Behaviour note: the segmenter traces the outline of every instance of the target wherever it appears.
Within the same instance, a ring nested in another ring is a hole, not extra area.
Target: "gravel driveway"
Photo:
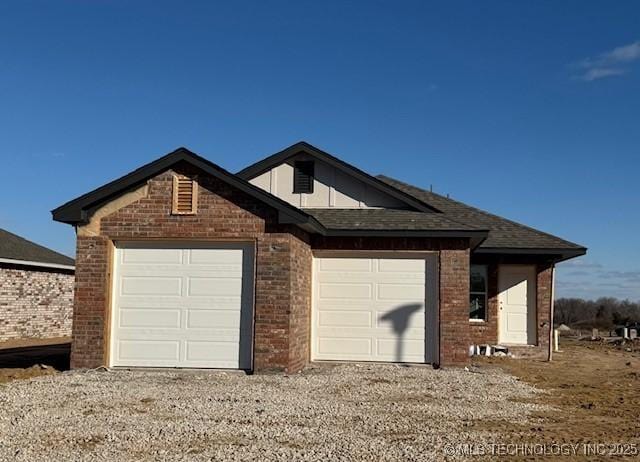
[[[530,413],[541,407],[520,402],[536,393],[535,389],[497,370],[482,370],[474,373],[458,369],[433,370],[427,367],[402,367],[390,365],[321,365],[292,376],[272,375],[246,376],[232,373],[127,371],[107,372],[72,372],[25,381],[15,381],[0,387],[0,461],[57,461],[70,460],[103,461],[146,460],[435,460],[443,458],[442,444],[493,440],[490,424],[477,424],[478,420],[494,421],[503,419],[522,423]]]

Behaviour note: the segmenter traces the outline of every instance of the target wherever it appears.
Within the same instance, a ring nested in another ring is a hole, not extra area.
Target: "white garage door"
[[[253,286],[253,246],[249,244],[195,244],[186,246],[178,244],[118,243],[115,256],[114,287],[111,338],[111,366],[215,368],[234,368],[249,369],[251,365]]]
[[[314,290],[312,348],[313,359],[322,360],[378,361],[393,362],[429,362],[432,352],[427,338],[432,327],[425,329],[427,265],[425,257],[416,256],[412,258],[388,257],[363,258],[329,256],[314,259]],[[431,312],[426,318],[432,323]]]

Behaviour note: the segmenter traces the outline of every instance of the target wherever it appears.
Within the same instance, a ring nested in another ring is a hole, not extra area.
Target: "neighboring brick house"
[[[183,147],[52,211],[55,220],[75,225],[77,232],[77,276],[75,298],[72,367],[184,367],[298,371],[310,361],[374,361],[458,365],[467,363],[469,347],[474,344],[506,344],[516,355],[546,357],[550,354],[554,264],[586,253],[586,248],[387,177],[374,177],[308,144],[300,142],[233,175]]]
[[[0,343],[14,340],[59,338],[71,336],[72,322],[74,276],[74,261],[70,258],[4,230],[0,228]]]

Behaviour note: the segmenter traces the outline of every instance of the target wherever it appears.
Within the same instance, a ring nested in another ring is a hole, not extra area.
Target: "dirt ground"
[[[534,402],[550,404],[557,410],[538,412],[539,425],[515,425],[511,422],[475,422],[479,425],[494,427],[503,434],[503,439],[510,442],[561,443],[583,443],[632,444],[640,451],[640,342],[622,345],[612,345],[604,342],[561,338],[560,352],[554,354],[552,362],[516,360],[507,358],[480,358],[474,361],[480,368],[496,366],[532,385],[548,392],[534,397]],[[569,456],[561,460],[570,460]]]
[[[0,384],[15,380],[26,379],[48,375],[53,375],[59,372],[51,366],[41,365],[36,365],[26,368],[0,368]]]

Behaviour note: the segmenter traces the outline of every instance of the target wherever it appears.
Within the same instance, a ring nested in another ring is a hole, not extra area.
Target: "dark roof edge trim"
[[[379,191],[391,196],[423,212],[441,212],[439,209],[416,198],[396,188],[348,163],[343,161],[328,153],[306,142],[302,141],[288,147],[283,150],[265,158],[237,172],[236,175],[248,181],[265,172],[271,168],[302,152],[311,155],[324,161],[338,169],[348,173]]]
[[[488,231],[478,230],[463,230],[459,231],[455,230],[372,230],[356,230],[348,229],[344,230],[336,229],[329,229],[320,234],[332,237],[348,236],[371,237],[432,237],[459,237],[463,238],[484,237],[488,235]]]
[[[54,220],[71,224],[86,222],[88,218],[88,210],[116,196],[123,191],[139,184],[162,171],[181,161],[185,161],[263,202],[275,208],[282,214],[288,217],[288,223],[307,223],[310,217],[301,210],[255,186],[185,148],[179,148],[172,152],[92,191],[70,201],[51,211]]]
[[[0,264],[5,264],[21,266],[37,267],[41,268],[54,269],[60,269],[64,270],[75,271],[75,265],[67,265],[61,264],[40,262],[15,259],[5,258],[0,258]]]
[[[587,254],[587,248],[582,247],[580,248],[498,248],[483,247],[475,250],[474,253],[479,254],[497,254],[520,255],[544,255],[557,257],[556,263]]]

